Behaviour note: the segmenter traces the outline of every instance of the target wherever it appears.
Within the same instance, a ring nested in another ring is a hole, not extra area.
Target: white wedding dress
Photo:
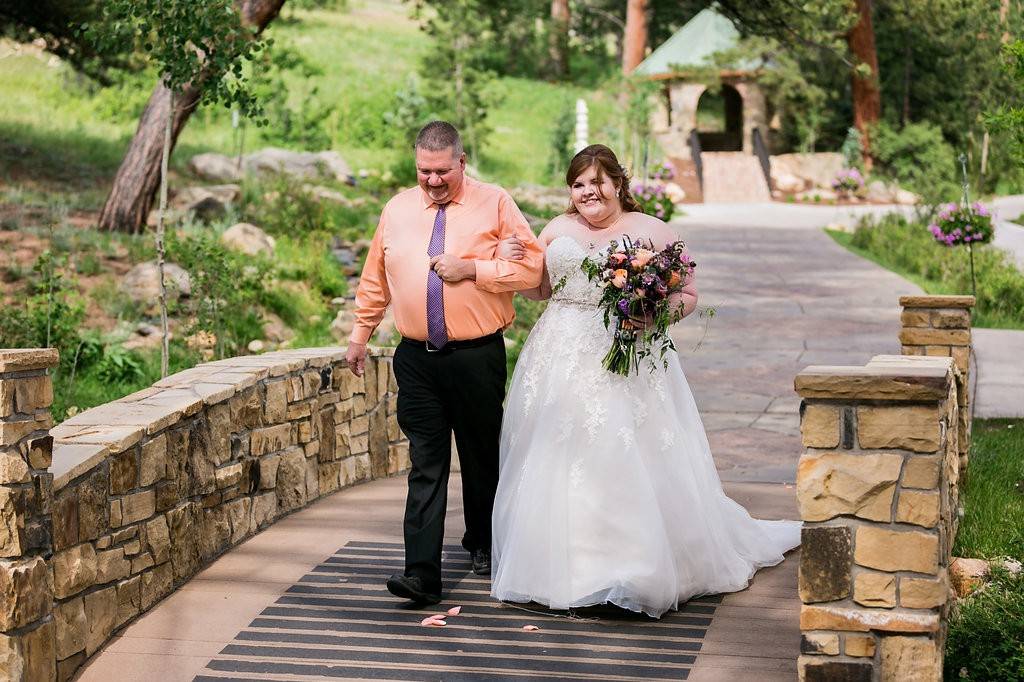
[[[551,242],[545,255],[552,284],[565,278],[527,340],[511,380],[501,435],[499,484],[494,505],[492,596],[504,601],[540,603],[558,609],[608,603],[656,617],[697,595],[742,590],[758,568],[781,563],[784,553],[800,543],[800,522],[756,520],[723,492],[697,408],[675,353],[669,353],[667,370],[642,365],[639,375],[623,377],[607,372],[601,364],[612,338],[598,307],[600,291],[579,268],[588,252],[570,236],[560,236]]]

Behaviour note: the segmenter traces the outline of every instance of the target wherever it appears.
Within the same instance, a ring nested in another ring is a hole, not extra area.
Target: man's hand
[[[450,254],[441,254],[431,259],[430,264],[431,268],[438,274],[440,278],[446,282],[457,282],[466,279],[476,279],[476,268],[475,263],[471,260],[463,259]]]
[[[366,355],[367,349],[366,344],[361,344],[350,342],[345,357],[349,370],[357,376],[362,377],[364,373]]]
[[[496,253],[497,257],[506,260],[522,260],[525,256],[525,245],[518,237],[512,236],[499,242]]]

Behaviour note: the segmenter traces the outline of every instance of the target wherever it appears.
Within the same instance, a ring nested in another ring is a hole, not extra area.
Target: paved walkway
[[[451,591],[442,607],[464,606],[445,628],[420,628],[423,612],[406,610],[383,592],[383,577],[400,566],[404,479],[377,481],[337,493],[281,521],[224,556],[118,636],[87,665],[80,679],[86,682],[127,681],[373,679],[586,679],[793,680],[799,644],[796,552],[779,566],[759,572],[748,590],[722,597],[696,600],[658,624],[596,612],[579,621],[526,612],[487,600],[487,583],[468,573],[465,555],[455,546],[463,530],[457,476],[450,494],[447,567]],[[820,218],[772,215],[746,205],[741,213],[760,224],[738,227],[724,219],[691,214],[679,222],[698,262],[702,303],[717,309],[707,328],[696,318],[680,326],[675,338],[728,494],[762,518],[796,518],[793,477],[799,453],[798,400],[791,387],[796,371],[809,364],[861,364],[877,353],[898,352],[899,295],[918,292],[914,286],[839,247],[819,229]],[[994,370],[997,379],[1015,368],[1007,366]],[[524,623],[540,626],[536,633],[522,630]]]

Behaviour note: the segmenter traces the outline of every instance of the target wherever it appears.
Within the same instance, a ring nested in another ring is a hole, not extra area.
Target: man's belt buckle
[[[429,340],[424,341],[425,348],[428,353],[432,353],[441,352],[444,348],[437,348],[433,347]]]

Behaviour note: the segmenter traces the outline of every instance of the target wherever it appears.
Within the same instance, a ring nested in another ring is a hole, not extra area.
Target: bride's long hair
[[[624,167],[620,165],[613,151],[607,146],[600,144],[594,144],[583,149],[575,155],[569,165],[566,175],[566,183],[569,187],[581,174],[593,166],[598,166],[598,176],[605,175],[609,177],[617,188],[617,196],[624,211],[645,213],[643,209],[631,194],[629,187],[629,177]],[[571,214],[578,213],[578,209],[571,200],[567,213]]]

